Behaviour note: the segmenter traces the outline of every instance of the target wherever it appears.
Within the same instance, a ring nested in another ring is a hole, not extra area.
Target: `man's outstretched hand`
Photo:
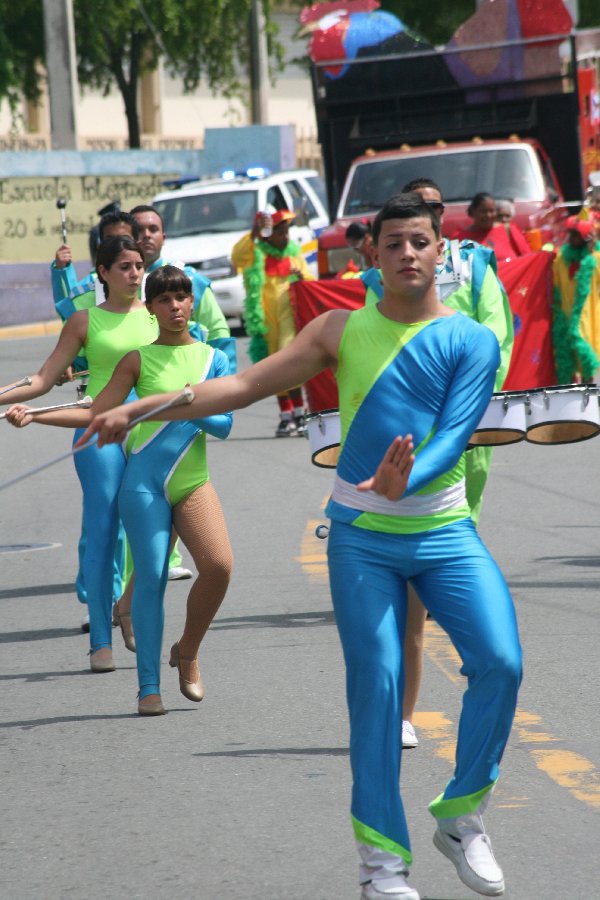
[[[406,490],[408,479],[414,462],[412,436],[411,434],[403,438],[400,436],[396,437],[386,452],[374,475],[370,478],[358,484],[357,489],[361,491],[372,490],[392,501],[400,499]]]

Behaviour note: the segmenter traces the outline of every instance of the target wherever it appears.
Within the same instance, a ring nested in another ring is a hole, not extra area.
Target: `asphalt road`
[[[136,715],[135,661],[114,631],[117,672],[91,675],[73,587],[80,508],[79,486],[69,460],[0,493],[1,723],[2,812],[0,818],[0,897],[4,900],[103,900],[107,897],[155,900],[357,900],[357,865],[348,813],[350,786],[342,661],[327,591],[324,543],[313,537],[332,476],[311,466],[305,440],[273,440],[276,404],[271,399],[237,415],[231,439],[209,445],[210,468],[229,523],[236,559],[232,586],[200,653],[207,698],[198,706],[183,699],[167,660],[168,647],[181,633],[188,581],[168,586],[162,677],[167,716],[143,720]],[[600,438],[582,444],[550,448],[523,444],[496,450],[480,531],[507,576],[517,606],[525,655],[525,674],[516,722],[503,763],[502,776],[486,821],[506,877],[508,900],[593,900],[599,896],[597,862],[600,809],[599,675],[600,603]],[[426,670],[417,727],[421,745],[403,760],[403,784],[415,858],[410,879],[425,900],[465,900],[474,897],[431,843],[434,823],[426,808],[449,778],[463,683],[453,651],[434,623],[428,623]],[[19,433],[0,421],[1,482],[69,448],[69,432],[34,425]],[[54,337],[0,341],[0,385],[33,371],[53,346]],[[72,387],[52,391],[61,400],[72,399]]]

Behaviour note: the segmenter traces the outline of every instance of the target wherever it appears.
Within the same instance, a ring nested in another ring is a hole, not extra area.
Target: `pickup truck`
[[[535,249],[563,238],[565,218],[580,207],[593,169],[600,170],[600,128],[598,106],[598,60],[600,56],[600,30],[491,44],[359,57],[348,63],[343,77],[331,78],[332,61],[319,61],[312,64],[313,92],[331,211],[338,209],[332,225],[319,234],[318,261],[320,277],[332,277],[346,266],[353,253],[345,244],[344,232],[351,221],[372,219],[385,200],[413,178],[429,177],[439,184],[445,200],[444,233],[449,237],[457,227],[471,223],[466,212],[471,197],[483,190],[498,198],[513,200],[516,210],[515,221]],[[486,80],[462,82],[460,66],[471,60],[474,73],[483,69],[486,55],[506,56],[506,67]]]

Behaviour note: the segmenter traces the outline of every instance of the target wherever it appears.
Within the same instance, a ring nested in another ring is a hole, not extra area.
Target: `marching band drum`
[[[520,391],[495,392],[478,426],[471,438],[468,446],[500,446],[516,443],[524,439],[531,443],[543,445],[554,445],[584,441],[597,435],[600,431],[600,399],[598,387],[594,384],[570,384]],[[325,468],[335,468],[339,457],[341,436],[339,410],[332,409],[310,414],[307,418],[307,427],[313,465]]]

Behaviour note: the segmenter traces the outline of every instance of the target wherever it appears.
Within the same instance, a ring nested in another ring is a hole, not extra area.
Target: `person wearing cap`
[[[231,257],[233,265],[242,272],[246,291],[245,310],[246,331],[250,337],[249,356],[255,362],[287,346],[295,336],[294,318],[289,295],[289,284],[299,280],[314,280],[299,245],[290,239],[289,228],[296,214],[284,208],[271,212],[256,213],[251,231],[244,235],[233,247]],[[280,417],[275,433],[276,438],[306,434],[305,410],[302,387],[298,386],[277,395]]]
[[[558,381],[563,384],[580,380],[586,383],[593,382],[595,374],[600,366],[600,245],[597,241],[595,223],[572,215],[566,220],[567,240],[557,253],[553,266],[554,301],[552,334]]]

